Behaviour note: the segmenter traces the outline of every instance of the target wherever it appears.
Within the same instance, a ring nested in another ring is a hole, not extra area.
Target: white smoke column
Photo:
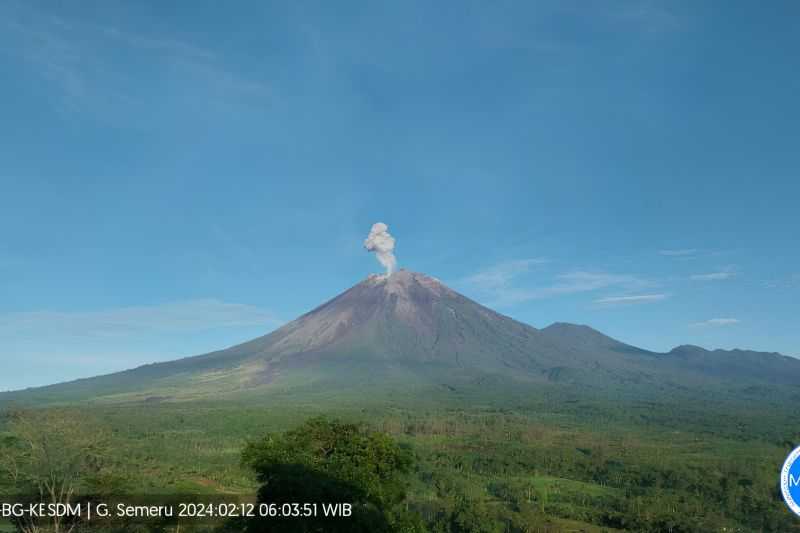
[[[373,225],[367,238],[364,242],[364,247],[369,251],[375,251],[378,260],[386,269],[388,275],[391,275],[395,270],[397,262],[393,252],[395,245],[395,239],[388,232],[388,226],[382,222],[378,222]]]

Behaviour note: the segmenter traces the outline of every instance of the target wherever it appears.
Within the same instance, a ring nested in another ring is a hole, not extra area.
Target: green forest
[[[1,526],[9,531],[407,531],[504,533],[634,531],[670,532],[719,531],[800,531],[800,522],[785,507],[778,488],[778,471],[784,458],[800,438],[788,412],[760,407],[644,401],[621,404],[538,398],[511,408],[476,401],[437,405],[407,401],[366,407],[344,406],[326,408],[276,403],[270,406],[242,403],[173,403],[5,409],[0,436],[3,502],[34,494],[46,501],[83,501],[119,498],[180,501],[259,502],[351,502],[355,510],[351,519],[288,518],[283,520],[212,519],[132,520],[96,522],[39,520],[11,520]]]

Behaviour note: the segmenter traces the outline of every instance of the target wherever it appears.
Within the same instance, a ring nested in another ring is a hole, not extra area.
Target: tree
[[[18,438],[13,435],[5,435],[0,438],[0,472],[12,482],[12,486],[16,487],[20,481],[21,469],[21,458],[24,453],[22,442]]]
[[[362,426],[317,417],[309,420],[297,429],[247,445],[243,453],[243,463],[254,470],[261,485],[258,494],[258,504],[301,504],[318,505],[312,516],[281,519],[277,517],[253,520],[247,528],[252,531],[333,532],[414,532],[423,530],[419,519],[405,510],[406,476],[412,465],[412,455],[409,449],[399,445],[386,434],[368,431]],[[346,502],[353,506],[353,516],[349,518],[325,518],[321,505]]]
[[[507,530],[505,525],[496,519],[490,512],[487,506],[483,502],[474,500],[461,499],[455,507],[451,516],[451,521],[450,528],[453,533],[501,533]]]
[[[43,503],[70,504],[75,501],[77,491],[84,477],[99,472],[103,464],[106,448],[105,433],[92,425],[86,418],[66,409],[31,409],[6,412],[4,416],[10,435],[3,439],[0,451],[0,464],[20,494],[32,497]],[[47,530],[55,533],[69,533],[76,525],[54,516],[47,525],[31,520],[20,520],[16,526],[25,533]]]

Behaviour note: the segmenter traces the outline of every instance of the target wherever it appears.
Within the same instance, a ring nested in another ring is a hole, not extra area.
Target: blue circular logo
[[[787,458],[782,468],[780,481],[782,494],[785,501],[789,508],[800,517],[800,446],[792,451]]]

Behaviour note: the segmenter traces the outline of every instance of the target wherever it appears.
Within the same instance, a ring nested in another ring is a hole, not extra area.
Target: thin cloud
[[[632,305],[650,303],[661,301],[667,298],[668,294],[648,294],[644,295],[635,295],[623,296],[607,297],[594,300],[595,304],[607,306]]]
[[[652,285],[652,282],[644,280],[636,276],[627,274],[614,274],[601,272],[576,271],[556,276],[560,283],[553,288],[557,291],[576,292],[580,292],[599,289],[612,286],[623,286],[633,288]]]
[[[734,325],[740,323],[740,320],[733,318],[715,318],[704,321],[689,324],[689,328],[697,328],[720,327]]]
[[[112,337],[174,332],[187,333],[207,330],[261,325],[268,329],[282,324],[273,312],[250,305],[224,302],[212,299],[201,299],[150,306],[135,306],[88,312],[33,311],[0,314],[0,339],[6,338],[35,337],[43,335],[63,335],[69,337]]]
[[[594,291],[614,287],[624,290],[635,290],[654,285],[653,283],[633,275],[585,271],[576,271],[564,273],[555,276],[548,285],[533,287],[523,286],[519,278],[530,272],[532,266],[543,264],[547,260],[537,259],[526,259],[504,262],[467,277],[458,283],[467,290],[477,293],[482,301],[492,307],[503,307],[534,300]]]
[[[768,280],[763,282],[764,287],[769,289],[782,288],[791,288],[800,287],[800,273],[795,273],[785,277]]]
[[[733,278],[736,274],[732,272],[713,272],[715,273],[701,274],[691,275],[690,279],[697,281],[712,281],[725,280]]]
[[[496,290],[508,286],[511,281],[518,276],[529,272],[533,266],[544,264],[548,262],[546,259],[538,258],[532,259],[525,259],[506,261],[467,277],[463,281],[467,284],[483,290]]]
[[[731,279],[736,277],[737,273],[732,265],[722,270],[717,272],[690,275],[690,279],[694,281],[718,281]]]
[[[684,257],[696,255],[698,251],[697,249],[665,249],[659,251],[659,255],[670,257]]]
[[[637,2],[613,12],[608,15],[614,17],[622,22],[624,21],[633,24],[642,31],[652,34],[658,34],[669,33],[681,30],[684,26],[684,20],[669,10],[666,5],[660,5],[650,2]]]
[[[97,31],[112,39],[131,47],[149,50],[162,54],[164,53],[207,60],[212,60],[216,59],[216,55],[209,51],[200,47],[181,41],[168,38],[160,38],[124,31],[116,27],[108,26],[106,27],[95,27]]]
[[[192,111],[200,107],[210,113],[215,109],[227,110],[234,105],[260,105],[272,95],[271,86],[240,70],[234,70],[224,56],[190,42],[153,33],[132,32],[66,17],[56,16],[27,4],[18,4],[0,11],[0,42],[5,52],[26,64],[30,73],[42,79],[56,89],[54,103],[58,108],[71,112],[83,112],[108,119],[120,118],[118,109],[132,109],[147,117],[148,110],[166,108],[165,99],[174,107],[191,106]],[[118,55],[139,58],[150,72],[150,76],[159,80],[157,92],[134,84],[129,72],[119,68]]]
[[[15,389],[28,386],[36,386],[120,371],[148,363],[171,360],[208,352],[211,347],[220,348],[237,344],[281,325],[281,321],[271,311],[255,306],[209,299],[173,302],[159,305],[134,306],[92,311],[41,311],[0,313],[0,352],[6,357],[13,372],[0,373],[0,388]]]

